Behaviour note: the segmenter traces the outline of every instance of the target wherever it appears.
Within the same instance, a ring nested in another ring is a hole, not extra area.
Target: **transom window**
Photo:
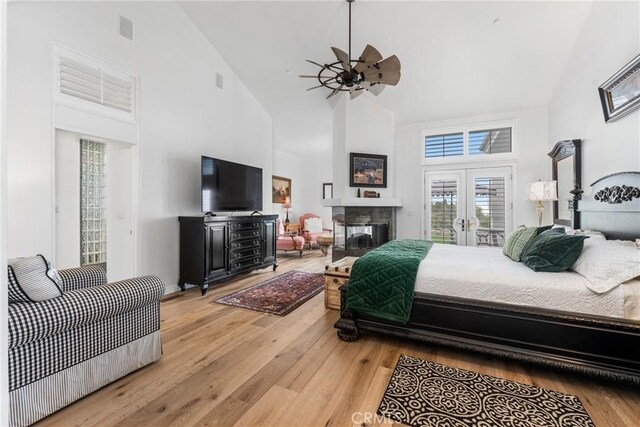
[[[462,126],[444,129],[426,130],[422,132],[422,140],[423,164],[492,160],[497,160],[501,158],[515,158],[515,147],[514,134],[515,122],[495,122],[470,126]]]

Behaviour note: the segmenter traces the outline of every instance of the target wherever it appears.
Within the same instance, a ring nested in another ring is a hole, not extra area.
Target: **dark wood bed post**
[[[342,341],[349,342],[353,342],[359,339],[360,335],[360,332],[354,318],[353,313],[346,308],[346,301],[348,285],[344,285],[339,288],[340,292],[340,312],[341,316],[339,320],[335,323],[334,327],[337,328],[337,335]]]

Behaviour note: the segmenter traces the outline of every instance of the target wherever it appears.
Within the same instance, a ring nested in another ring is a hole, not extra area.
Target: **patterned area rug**
[[[377,413],[388,418],[411,426],[490,427],[498,426],[519,427],[553,426],[562,427],[595,426],[577,397],[546,389],[485,375],[479,373],[446,366],[405,355],[401,355],[393,373]]]
[[[211,303],[218,303],[281,316],[286,315],[323,290],[324,284],[324,275],[320,273],[308,273],[297,271],[290,271],[259,284],[216,299]]]

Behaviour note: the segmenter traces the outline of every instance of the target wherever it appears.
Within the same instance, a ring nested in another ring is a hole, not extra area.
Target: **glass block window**
[[[107,258],[106,241],[105,178],[105,156],[106,144],[87,140],[81,140],[81,222],[81,265],[102,264],[106,265]]]
[[[451,134],[425,136],[424,146],[425,152],[425,158],[440,158],[456,156],[462,156],[464,153],[464,142],[463,133],[453,133]]]
[[[512,152],[512,130],[510,126],[505,128],[492,129],[473,131],[469,132],[469,155],[486,154],[491,154],[508,153]]]

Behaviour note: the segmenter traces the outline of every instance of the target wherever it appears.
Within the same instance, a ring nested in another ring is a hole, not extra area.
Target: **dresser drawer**
[[[262,250],[259,246],[257,247],[252,247],[246,248],[239,250],[235,250],[231,252],[229,258],[230,262],[231,262],[261,255]]]
[[[232,241],[229,246],[230,251],[237,251],[244,250],[252,248],[260,248],[262,243],[260,239],[253,238],[255,239],[249,239]]]
[[[243,260],[235,261],[230,261],[230,268],[231,272],[251,267],[255,267],[261,264],[260,256],[256,256],[258,257],[248,258]]]
[[[260,228],[260,224],[262,224],[258,221],[252,221],[250,222],[244,222],[232,223],[230,224],[230,228],[231,232],[235,231],[248,230],[259,230]]]
[[[237,240],[250,239],[255,239],[261,237],[261,232],[259,228],[257,229],[243,229],[235,231],[230,231],[230,241],[233,242]]]

